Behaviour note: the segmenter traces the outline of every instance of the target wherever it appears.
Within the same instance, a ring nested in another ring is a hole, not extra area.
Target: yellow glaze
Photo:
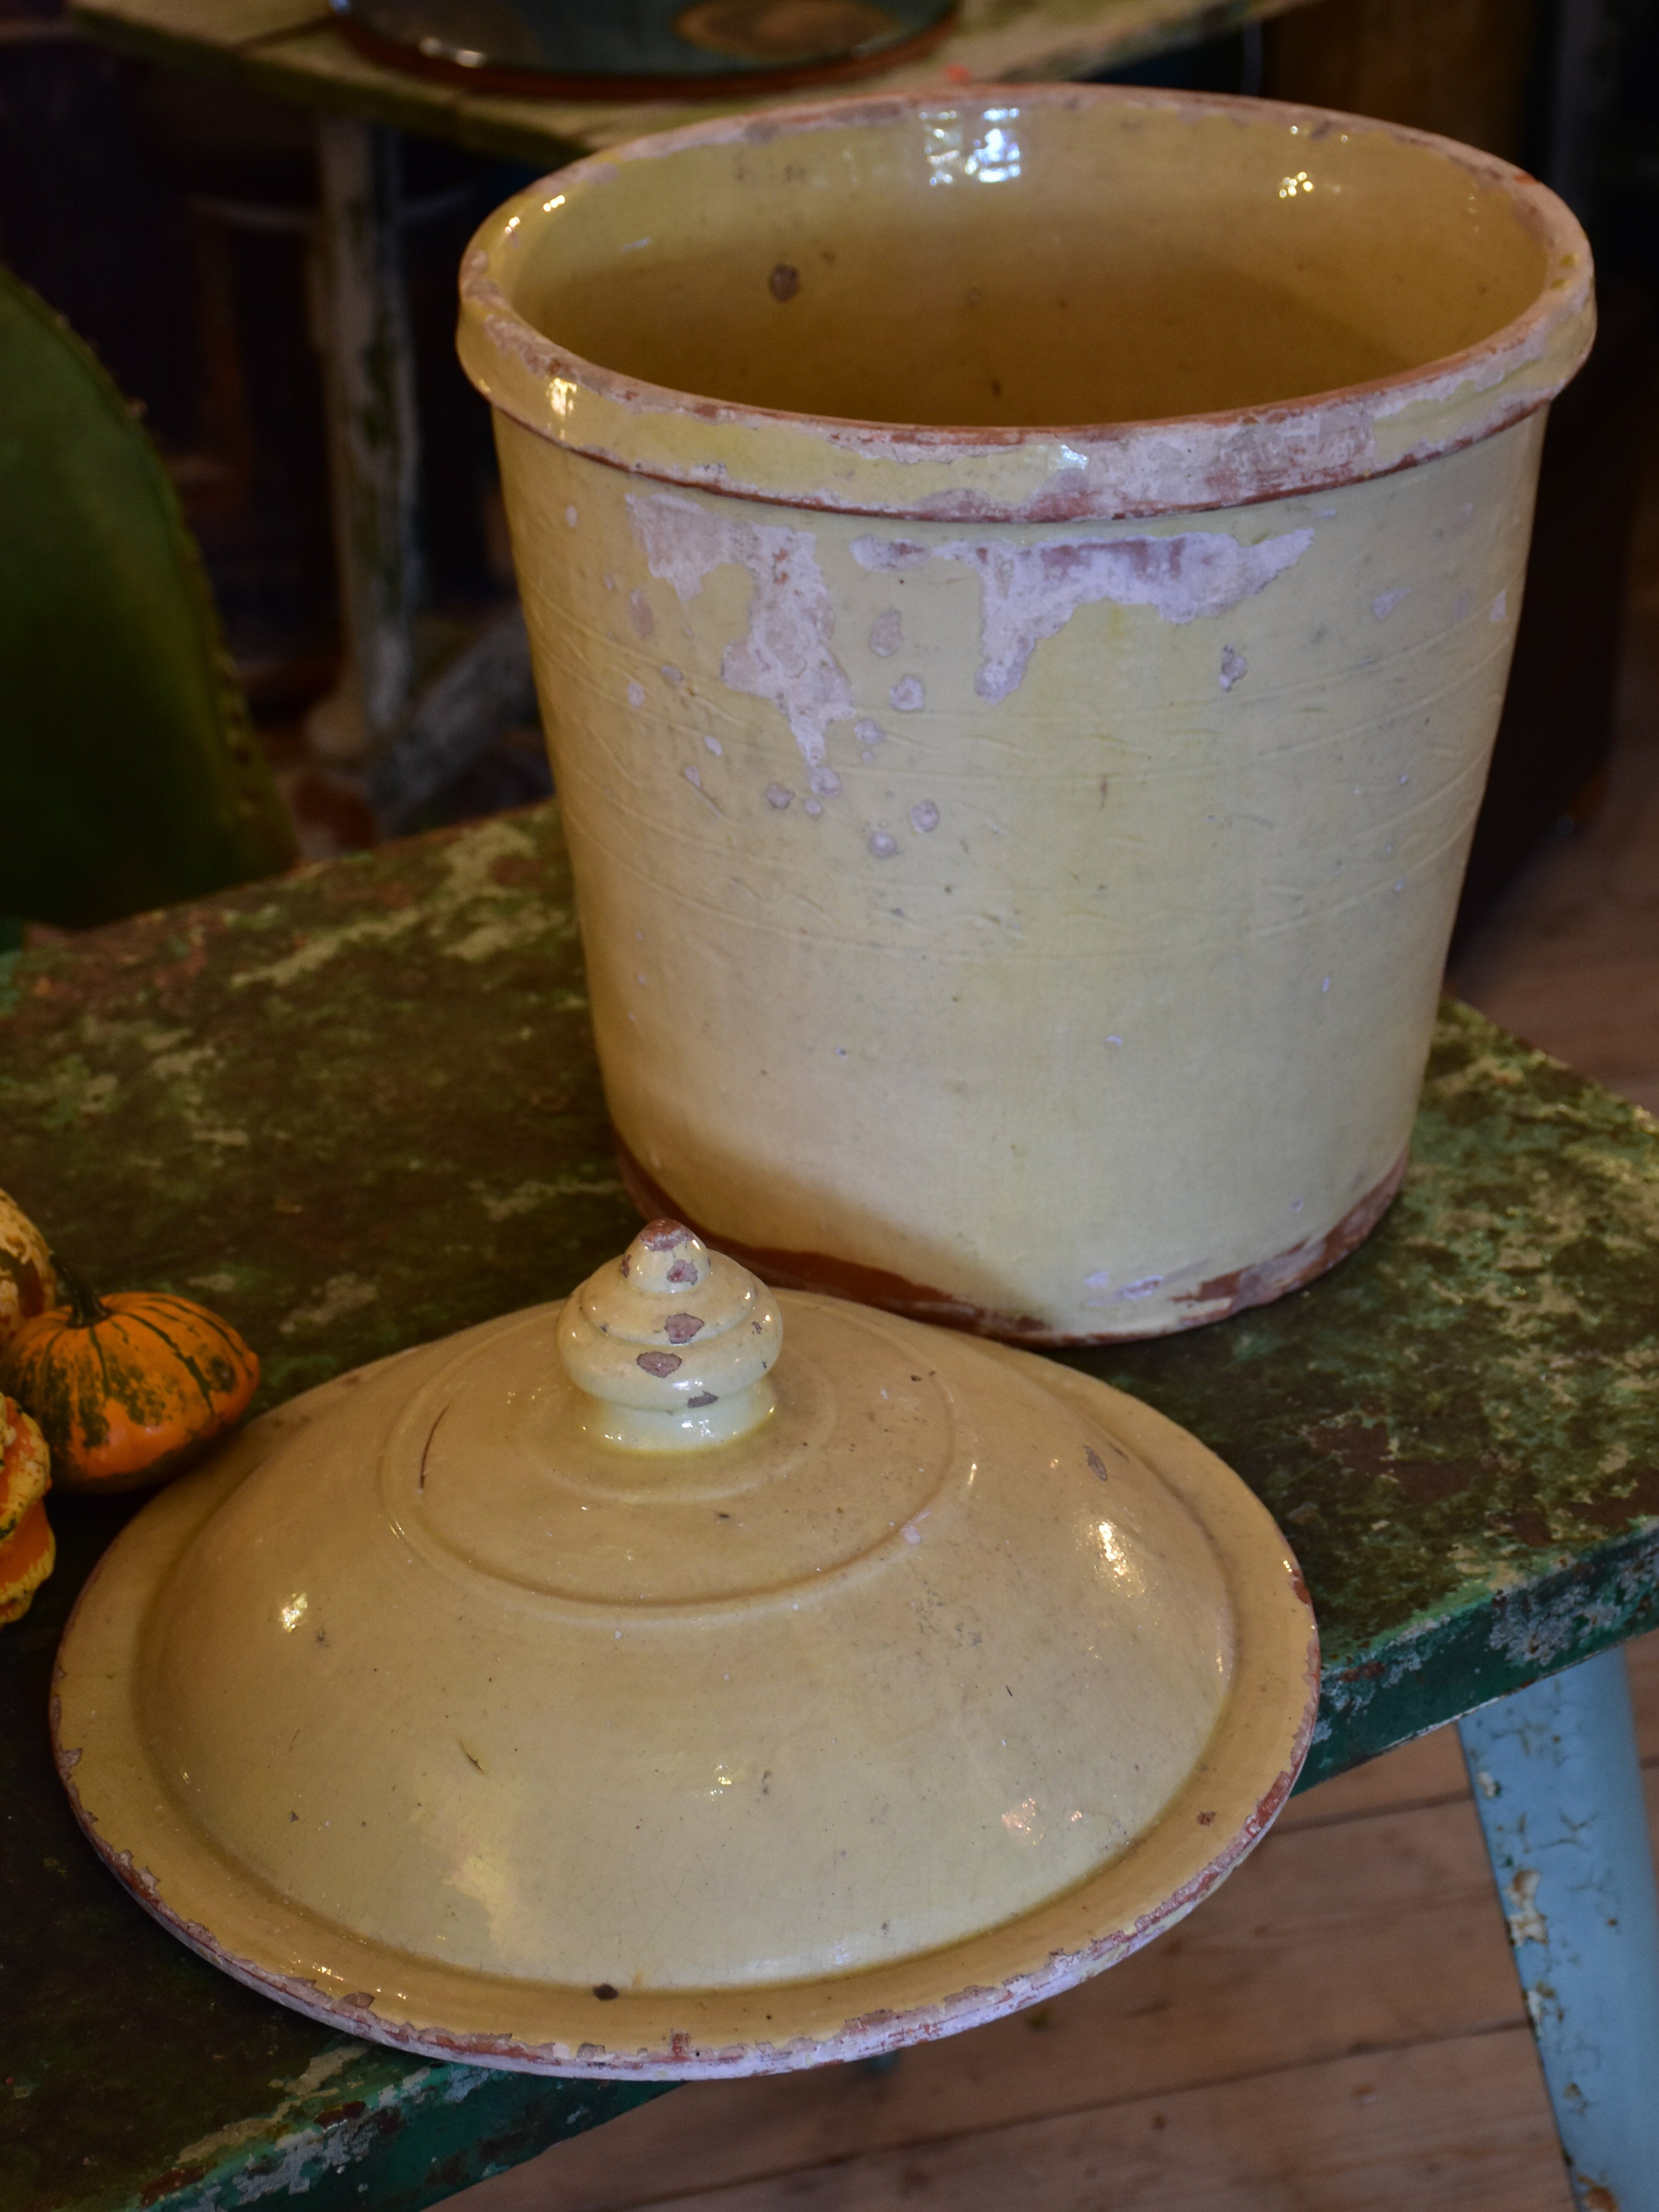
[[[606,1092],[638,1194],[746,1256],[767,1274],[1038,1341],[1158,1334],[1273,1296],[1338,1258],[1376,1219],[1401,1173],[1446,944],[1518,619],[1545,405],[1583,359],[1593,326],[1588,247],[1561,204],[1504,162],[1394,127],[1274,106],[1103,88],[1027,87],[939,100],[877,98],[707,124],[585,161],[518,197],[478,235],[463,276],[462,358],[495,404],[514,542],[576,878]]]
[[[573,1315],[615,1322],[627,1300],[665,1297],[611,1268],[556,1308],[519,1313],[331,1384],[264,1419],[137,1516],[90,1583],[61,1653],[57,1737],[64,1774],[94,1842],[152,1909],[203,1953],[285,2001],[386,2040],[533,2068],[653,2073],[744,2072],[854,2055],[991,2016],[1114,1960],[1182,1914],[1253,1844],[1287,1792],[1304,1751],[1317,1689],[1311,1618],[1291,1559],[1262,1508],[1200,1444],[1134,1401],[1046,1362],[828,1297],[759,1292],[746,1312],[782,1328],[764,1416],[745,1436],[690,1449],[625,1449],[605,1437],[561,1353]],[[726,1265],[659,1222],[629,1250],[631,1267],[687,1267],[672,1297],[701,1302]]]

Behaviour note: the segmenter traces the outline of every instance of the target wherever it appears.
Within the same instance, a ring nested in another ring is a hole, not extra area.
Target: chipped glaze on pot
[[[1545,406],[1581,362],[1593,330],[1589,248],[1561,204],[1502,161],[1396,127],[1263,103],[1097,88],[1021,86],[956,100],[872,98],[700,125],[579,163],[518,198],[479,234],[463,274],[462,359],[495,406],[514,544],[577,884],[606,1091],[633,1188],[648,1211],[678,1213],[768,1274],[1004,1334],[1056,1342],[1159,1334],[1276,1296],[1339,1259],[1380,1217],[1401,1175],[1437,985],[1518,619]]]
[[[675,1420],[681,1404],[638,1406],[630,1378],[669,1346],[694,1350],[715,1294],[748,1287],[677,1224],[656,1223],[565,1304],[516,1314],[328,1384],[264,1419],[137,1516],[88,1581],[60,1650],[53,1722],[60,1771],[93,1844],[149,1911],[204,1955],[285,2003],[403,2048],[535,2069],[668,2076],[776,2070],[879,2051],[989,2019],[1115,1962],[1190,1909],[1255,1843],[1290,1792],[1317,1703],[1317,1640],[1294,1561],[1258,1501],[1198,1442],[1139,1403],[1045,1361],[827,1297],[757,1292],[732,1335],[762,1346],[767,1407],[740,1436],[618,1446],[593,1418],[596,1404]],[[641,1282],[667,1255],[700,1279]]]

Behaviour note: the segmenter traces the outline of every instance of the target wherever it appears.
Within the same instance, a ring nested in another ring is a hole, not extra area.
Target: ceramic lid
[[[736,2072],[851,2055],[992,2015],[1112,1960],[1188,1909],[1260,1836],[1300,1766],[1317,1689],[1312,1620],[1291,1559],[1264,1510],[1212,1455],[1149,1409],[1058,1364],[820,1296],[775,1294],[675,1223],[654,1223],[560,1307],[520,1312],[339,1380],[265,1419],[137,1516],[88,1587],[59,1659],[59,1761],[92,1839],[160,1917],[231,1971],[311,2013],[414,2049],[568,2071]]]

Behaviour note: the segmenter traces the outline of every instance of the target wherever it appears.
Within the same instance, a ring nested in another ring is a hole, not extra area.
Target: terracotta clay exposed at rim
[[[1073,1346],[1140,1340],[1150,1333],[1142,1326],[1085,1334],[1059,1331],[1037,1319],[982,1308],[890,1272],[828,1255],[747,1246],[690,1222],[696,1233],[732,1255],[775,1288],[816,1290],[904,1314],[913,1318],[987,1337],[1028,1345]],[[1196,1310],[1157,1333],[1170,1334],[1204,1325],[1278,1298],[1319,1277],[1358,1248],[1376,1226],[1401,1188],[1409,1160],[1404,1152],[1387,1174],[1321,1239],[1291,1247],[1280,1255],[1208,1279],[1193,1290],[1171,1293],[1173,1303]],[[690,1222],[690,1218],[617,1136],[619,1170],[630,1199],[648,1219],[663,1214]]]
[[[1221,95],[1078,85],[978,85],[963,92],[870,95],[750,117],[722,117],[629,143],[565,168],[507,204],[480,234],[462,264],[462,364],[495,406],[540,436],[629,472],[775,504],[921,521],[1019,523],[1133,519],[1253,505],[1394,472],[1483,440],[1547,404],[1582,365],[1594,334],[1591,258],[1581,228],[1561,201],[1515,165],[1431,134],[1370,118]],[[1197,124],[1217,118],[1297,131],[1308,148],[1331,136],[1379,136],[1457,165],[1477,188],[1501,191],[1516,220],[1543,246],[1547,264],[1532,304],[1477,343],[1391,374],[1274,403],[1152,420],[993,428],[861,421],[726,402],[621,374],[578,354],[528,320],[512,297],[515,228],[555,190],[562,206],[612,181],[621,164],[818,132],[985,114],[1079,112],[1092,106],[1148,109]],[[1040,479],[1011,474],[988,490],[980,464],[1020,451],[1043,462]],[[694,416],[709,434],[696,461],[684,454],[672,423]]]

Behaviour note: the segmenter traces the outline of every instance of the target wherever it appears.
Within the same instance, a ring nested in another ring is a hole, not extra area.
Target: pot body
[[[773,1280],[849,1293],[1034,1342],[1151,1335],[1218,1317],[1305,1281],[1348,1250],[1381,1215],[1402,1173],[1448,939],[1519,614],[1547,398],[1583,356],[1589,295],[1559,237],[1507,249],[1492,283],[1505,324],[1449,364],[1411,365],[1451,324],[1408,331],[1411,221],[1422,215],[1402,185],[1389,252],[1406,257],[1401,344],[1391,356],[1385,307],[1358,353],[1286,323],[1294,379],[1345,361],[1370,380],[1294,405],[1085,431],[892,429],[717,400],[683,398],[543,343],[568,311],[593,349],[592,288],[523,260],[535,331],[511,321],[515,249],[506,232],[474,253],[462,356],[497,404],[497,445],[553,763],[568,830],[608,1099],[635,1194],[738,1251]],[[1241,158],[1213,125],[1229,103],[1152,103],[1151,173],[1187,173]],[[717,233],[745,190],[787,185],[773,139],[811,128],[779,118],[702,181]],[[683,188],[672,150],[708,128],[652,145],[669,150],[624,166],[612,226]],[[1056,139],[1142,129],[1113,93],[1052,92]],[[1379,174],[1337,177],[1392,206],[1387,161],[1452,161],[1440,143],[1388,133]],[[946,426],[968,402],[918,350],[918,398]],[[750,384],[825,407],[811,374],[753,370]],[[844,103],[877,138],[922,112],[901,103]],[[808,242],[771,267],[784,305],[811,274]],[[1259,362],[1183,388],[1200,402],[1267,373]],[[1480,223],[1448,295],[1480,291]],[[1158,133],[1177,111],[1192,125],[1186,169]],[[732,307],[732,356],[742,364],[761,343]],[[1480,172],[1486,200],[1520,192],[1501,164]],[[519,206],[532,226],[580,191]],[[1007,356],[1033,393],[1032,345]]]
[[[1287,1287],[1340,1255],[1377,1218],[1401,1172],[1456,898],[1503,696],[1522,581],[1542,422],[1541,414],[1434,464],[1312,496],[1152,524],[881,526],[647,483],[503,422],[500,441],[514,538],[576,877],[597,1035],[612,1116],[649,1209],[684,1211],[770,1268],[1030,1337],[1150,1334],[1207,1319]],[[803,745],[777,693],[838,684],[844,672],[848,712]],[[1123,604],[1093,589],[1150,577],[1165,604]]]

